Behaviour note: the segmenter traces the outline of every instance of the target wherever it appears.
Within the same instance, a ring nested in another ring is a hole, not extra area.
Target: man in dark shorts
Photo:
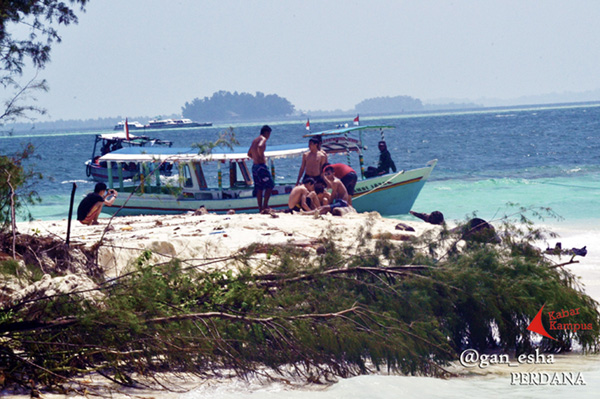
[[[253,164],[252,171],[259,212],[268,209],[268,203],[274,184],[273,178],[266,164],[266,159],[264,155],[266,148],[266,143],[271,133],[272,129],[265,124],[261,129],[260,135],[253,140],[247,155],[253,160]]]
[[[324,166],[331,166],[334,170],[334,176],[341,180],[347,191],[348,195],[348,204],[352,207],[352,197],[355,191],[355,186],[357,182],[358,178],[356,173],[353,168],[343,163],[337,163],[329,165],[327,164]]]
[[[323,151],[319,149],[319,139],[314,137],[309,140],[309,151],[303,154],[302,161],[297,180],[296,185],[299,185],[302,177],[310,177],[317,181],[322,181],[321,174],[323,168],[327,162],[327,154]]]
[[[86,225],[97,225],[99,215],[102,209],[103,205],[112,206],[117,196],[116,190],[109,190],[107,193],[107,187],[105,183],[97,183],[93,193],[88,194],[80,203],[77,210],[77,220]],[[112,199],[107,200],[105,199],[112,194]]]

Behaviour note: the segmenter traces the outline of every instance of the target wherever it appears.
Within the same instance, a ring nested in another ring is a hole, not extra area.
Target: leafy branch
[[[484,351],[501,349],[527,354],[537,343],[526,327],[544,303],[548,309],[581,308],[581,312],[570,321],[593,326],[589,330],[552,332],[558,341],[542,340],[542,347],[550,351],[566,351],[577,340],[586,351],[597,350],[600,334],[600,316],[596,303],[577,286],[575,276],[558,267],[532,244],[543,233],[533,228],[496,231],[499,241],[491,235],[464,236],[469,224],[453,231],[442,229],[437,234],[400,242],[373,236],[367,228],[353,252],[341,247],[334,233],[320,239],[325,252],[287,247],[248,247],[229,257],[185,265],[177,259],[153,265],[149,251],[140,256],[129,273],[97,285],[102,297],[96,302],[76,294],[41,298],[24,306],[3,307],[7,314],[0,319],[2,343],[0,362],[12,383],[27,384],[24,377],[52,387],[83,373],[96,371],[112,381],[132,387],[156,383],[167,385],[160,377],[163,371],[207,376],[230,371],[241,377],[253,375],[297,375],[311,382],[322,382],[383,369],[399,374],[442,376],[450,375],[444,367],[466,347]],[[215,262],[227,263],[227,269],[215,269]]]

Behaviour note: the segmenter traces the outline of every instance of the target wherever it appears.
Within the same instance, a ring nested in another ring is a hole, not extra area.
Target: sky
[[[549,93],[578,92],[600,89],[600,1],[462,0],[152,0],[90,0],[85,13],[79,13],[79,24],[60,28],[62,42],[53,46],[50,63],[37,76],[47,80],[51,91],[37,95],[37,105],[48,109],[48,115],[38,120],[78,119],[119,116],[155,116],[179,113],[186,102],[210,96],[220,90],[255,93],[276,94],[287,99],[300,111],[350,109],[365,98],[406,95],[428,102],[449,98],[476,101],[483,98],[508,99]]]

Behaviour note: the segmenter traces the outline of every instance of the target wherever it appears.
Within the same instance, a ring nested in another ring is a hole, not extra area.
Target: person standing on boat
[[[272,129],[267,125],[265,125],[261,128],[260,135],[254,139],[248,152],[248,156],[253,160],[252,172],[255,188],[254,188],[256,195],[259,211],[260,212],[268,208],[268,203],[274,184],[273,178],[266,164],[266,159],[264,154],[266,149],[266,143],[270,136]]]
[[[309,141],[309,151],[303,154],[302,161],[297,180],[296,185],[300,184],[301,179],[306,177],[310,177],[317,181],[323,181],[321,174],[322,169],[327,162],[327,154],[319,148],[319,139],[313,137]]]
[[[103,205],[112,206],[117,196],[116,190],[107,190],[107,185],[101,182],[96,184],[94,192],[87,195],[80,203],[77,210],[77,220],[86,225],[98,225],[98,218],[102,209]],[[105,200],[108,196],[112,196],[109,200]]]
[[[377,167],[368,167],[367,171],[365,171],[365,177],[372,177],[389,173],[390,168],[394,172],[396,172],[396,167],[387,148],[387,145],[385,141],[379,141],[378,146],[380,151],[379,162]]]

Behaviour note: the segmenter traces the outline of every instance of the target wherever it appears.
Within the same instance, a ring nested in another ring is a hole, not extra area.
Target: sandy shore
[[[388,233],[398,240],[417,235],[436,227],[420,221],[409,222],[383,218],[375,212],[343,216],[323,215],[318,216],[280,213],[275,215],[245,214],[221,215],[208,214],[204,215],[140,216],[101,218],[99,225],[87,226],[72,220],[70,241],[74,245],[92,246],[102,238],[99,262],[109,277],[120,275],[128,264],[146,249],[151,249],[159,261],[174,257],[182,259],[207,259],[227,256],[254,243],[282,245],[290,244],[302,247],[316,248],[319,238],[333,232],[341,247],[350,249],[356,246],[357,238],[368,225],[374,235]],[[59,236],[64,239],[67,232],[67,220],[57,221],[38,221],[19,223],[18,228],[21,233]],[[415,231],[402,231],[395,227],[400,223],[411,227]]]
[[[226,257],[238,250],[254,243],[271,244],[290,244],[317,251],[320,238],[332,232],[339,241],[339,246],[349,252],[357,248],[358,238],[367,227],[373,235],[390,233],[393,239],[400,240],[419,235],[438,227],[419,221],[405,221],[383,218],[377,212],[340,216],[324,215],[320,216],[280,214],[275,216],[254,214],[214,215],[138,216],[110,218],[102,218],[97,226],[85,226],[76,221],[71,223],[71,242],[75,245],[91,246],[103,239],[99,262],[108,277],[118,276],[127,270],[128,265],[146,249],[152,250],[157,261],[175,257],[196,261],[211,258]],[[548,243],[562,241],[564,248],[577,247],[587,244],[589,252],[587,257],[579,259],[580,263],[568,266],[575,274],[581,276],[587,292],[596,300],[600,300],[600,259],[596,243],[600,236],[600,228],[571,230],[565,227],[557,231],[563,236]],[[222,391],[234,398],[240,392],[269,389],[297,392],[314,397],[305,387],[298,391],[291,387],[274,388],[270,385],[240,386],[241,382],[199,381],[191,379],[188,389],[200,389],[192,397],[212,397],[214,393]],[[64,240],[67,230],[67,220],[54,221],[38,221],[19,223],[18,228],[21,233],[58,236]],[[150,396],[164,399],[179,398],[179,394],[163,392],[144,392],[126,390],[120,393],[113,392],[113,397],[145,397]],[[580,370],[580,361],[571,356],[561,360],[560,365]],[[90,383],[103,385],[107,383],[97,376],[90,376]],[[398,230],[398,223],[412,227],[414,231]],[[64,396],[44,394],[48,398],[59,398]],[[592,358],[593,367],[597,367],[597,358]],[[431,379],[427,379],[423,384],[429,384]],[[28,395],[16,395],[22,399]]]
[[[176,257],[180,259],[197,260],[226,257],[237,251],[254,243],[281,245],[287,244],[317,249],[319,238],[331,233],[337,238],[340,248],[351,251],[356,248],[359,235],[367,228],[375,235],[389,233],[393,239],[402,240],[439,227],[418,220],[406,221],[384,218],[376,212],[350,214],[340,217],[329,214],[319,216],[277,213],[275,218],[271,215],[249,214],[217,215],[213,214],[199,215],[188,214],[163,216],[133,216],[109,218],[100,218],[100,225],[86,226],[75,220],[71,222],[71,244],[91,247],[102,239],[102,246],[99,252],[99,262],[108,277],[120,275],[131,261],[135,259],[147,248],[153,252],[156,261],[162,261]],[[600,228],[595,226],[545,226],[558,233],[561,237],[537,244],[542,249],[561,240],[564,248],[587,246],[588,252],[586,258],[578,257],[579,263],[567,266],[573,273],[581,277],[589,295],[600,302],[600,253],[596,244],[600,238]],[[35,221],[18,223],[20,233],[56,236],[65,239],[67,231],[67,219],[57,221]],[[414,231],[397,230],[398,223],[411,227]]]

